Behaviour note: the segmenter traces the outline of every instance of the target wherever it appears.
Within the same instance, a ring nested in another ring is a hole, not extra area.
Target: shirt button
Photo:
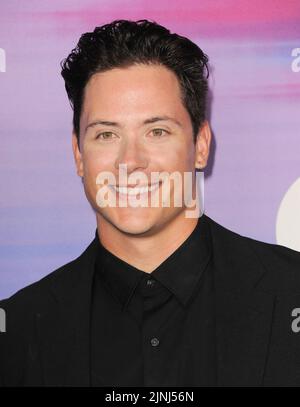
[[[148,279],[147,282],[147,286],[151,287],[155,284],[155,280],[151,279]]]
[[[152,338],[151,341],[151,345],[155,347],[159,345],[159,340],[156,338]]]

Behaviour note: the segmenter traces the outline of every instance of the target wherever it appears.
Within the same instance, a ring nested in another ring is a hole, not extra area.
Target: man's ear
[[[205,120],[198,132],[195,147],[196,147],[195,158],[195,168],[199,168],[198,169],[206,167],[209,155],[209,152],[211,140],[211,132],[209,124],[207,120]]]
[[[77,174],[81,177],[83,177],[84,173],[83,170],[83,166],[82,157],[81,153],[79,149],[78,140],[76,135],[73,131],[72,136],[72,143],[73,153],[77,171]]]

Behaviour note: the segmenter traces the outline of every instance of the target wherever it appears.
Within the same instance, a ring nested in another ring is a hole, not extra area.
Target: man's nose
[[[148,160],[146,152],[144,147],[136,140],[126,141],[122,146],[119,152],[119,154],[115,164],[116,169],[118,170],[120,164],[127,164],[127,170],[129,174],[137,169],[142,168],[146,168],[148,165]]]

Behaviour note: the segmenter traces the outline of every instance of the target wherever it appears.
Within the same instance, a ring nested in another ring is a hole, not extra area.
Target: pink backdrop
[[[214,136],[209,166],[205,173],[205,212],[223,225],[241,234],[271,243],[276,243],[275,225],[280,205],[288,189],[299,178],[300,158],[300,59],[300,2],[295,0],[185,1],[109,1],[77,0],[21,1],[11,0],[0,5],[0,85],[1,105],[0,114],[1,144],[0,169],[1,173],[0,210],[1,222],[0,245],[0,299],[5,297],[48,274],[56,268],[78,256],[94,236],[96,225],[94,215],[85,197],[80,180],[76,175],[71,148],[71,126],[72,114],[65,92],[59,64],[75,46],[81,34],[116,19],[151,19],[182,35],[188,36],[209,55],[212,70],[210,79],[211,99],[210,121]]]

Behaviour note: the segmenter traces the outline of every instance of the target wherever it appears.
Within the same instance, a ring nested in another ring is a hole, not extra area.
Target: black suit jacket
[[[293,309],[300,308],[300,253],[283,246],[261,242],[238,234],[222,226],[206,215],[202,215],[207,217],[212,235],[216,296],[217,386],[300,386],[300,335],[295,328],[297,322],[292,314]],[[94,261],[95,261],[96,247],[96,237],[79,257],[56,270],[41,280],[19,291],[11,297],[0,302],[0,307],[6,311],[7,324],[6,332],[0,333],[0,383],[5,386],[20,385],[61,386],[89,386],[89,311]]]

